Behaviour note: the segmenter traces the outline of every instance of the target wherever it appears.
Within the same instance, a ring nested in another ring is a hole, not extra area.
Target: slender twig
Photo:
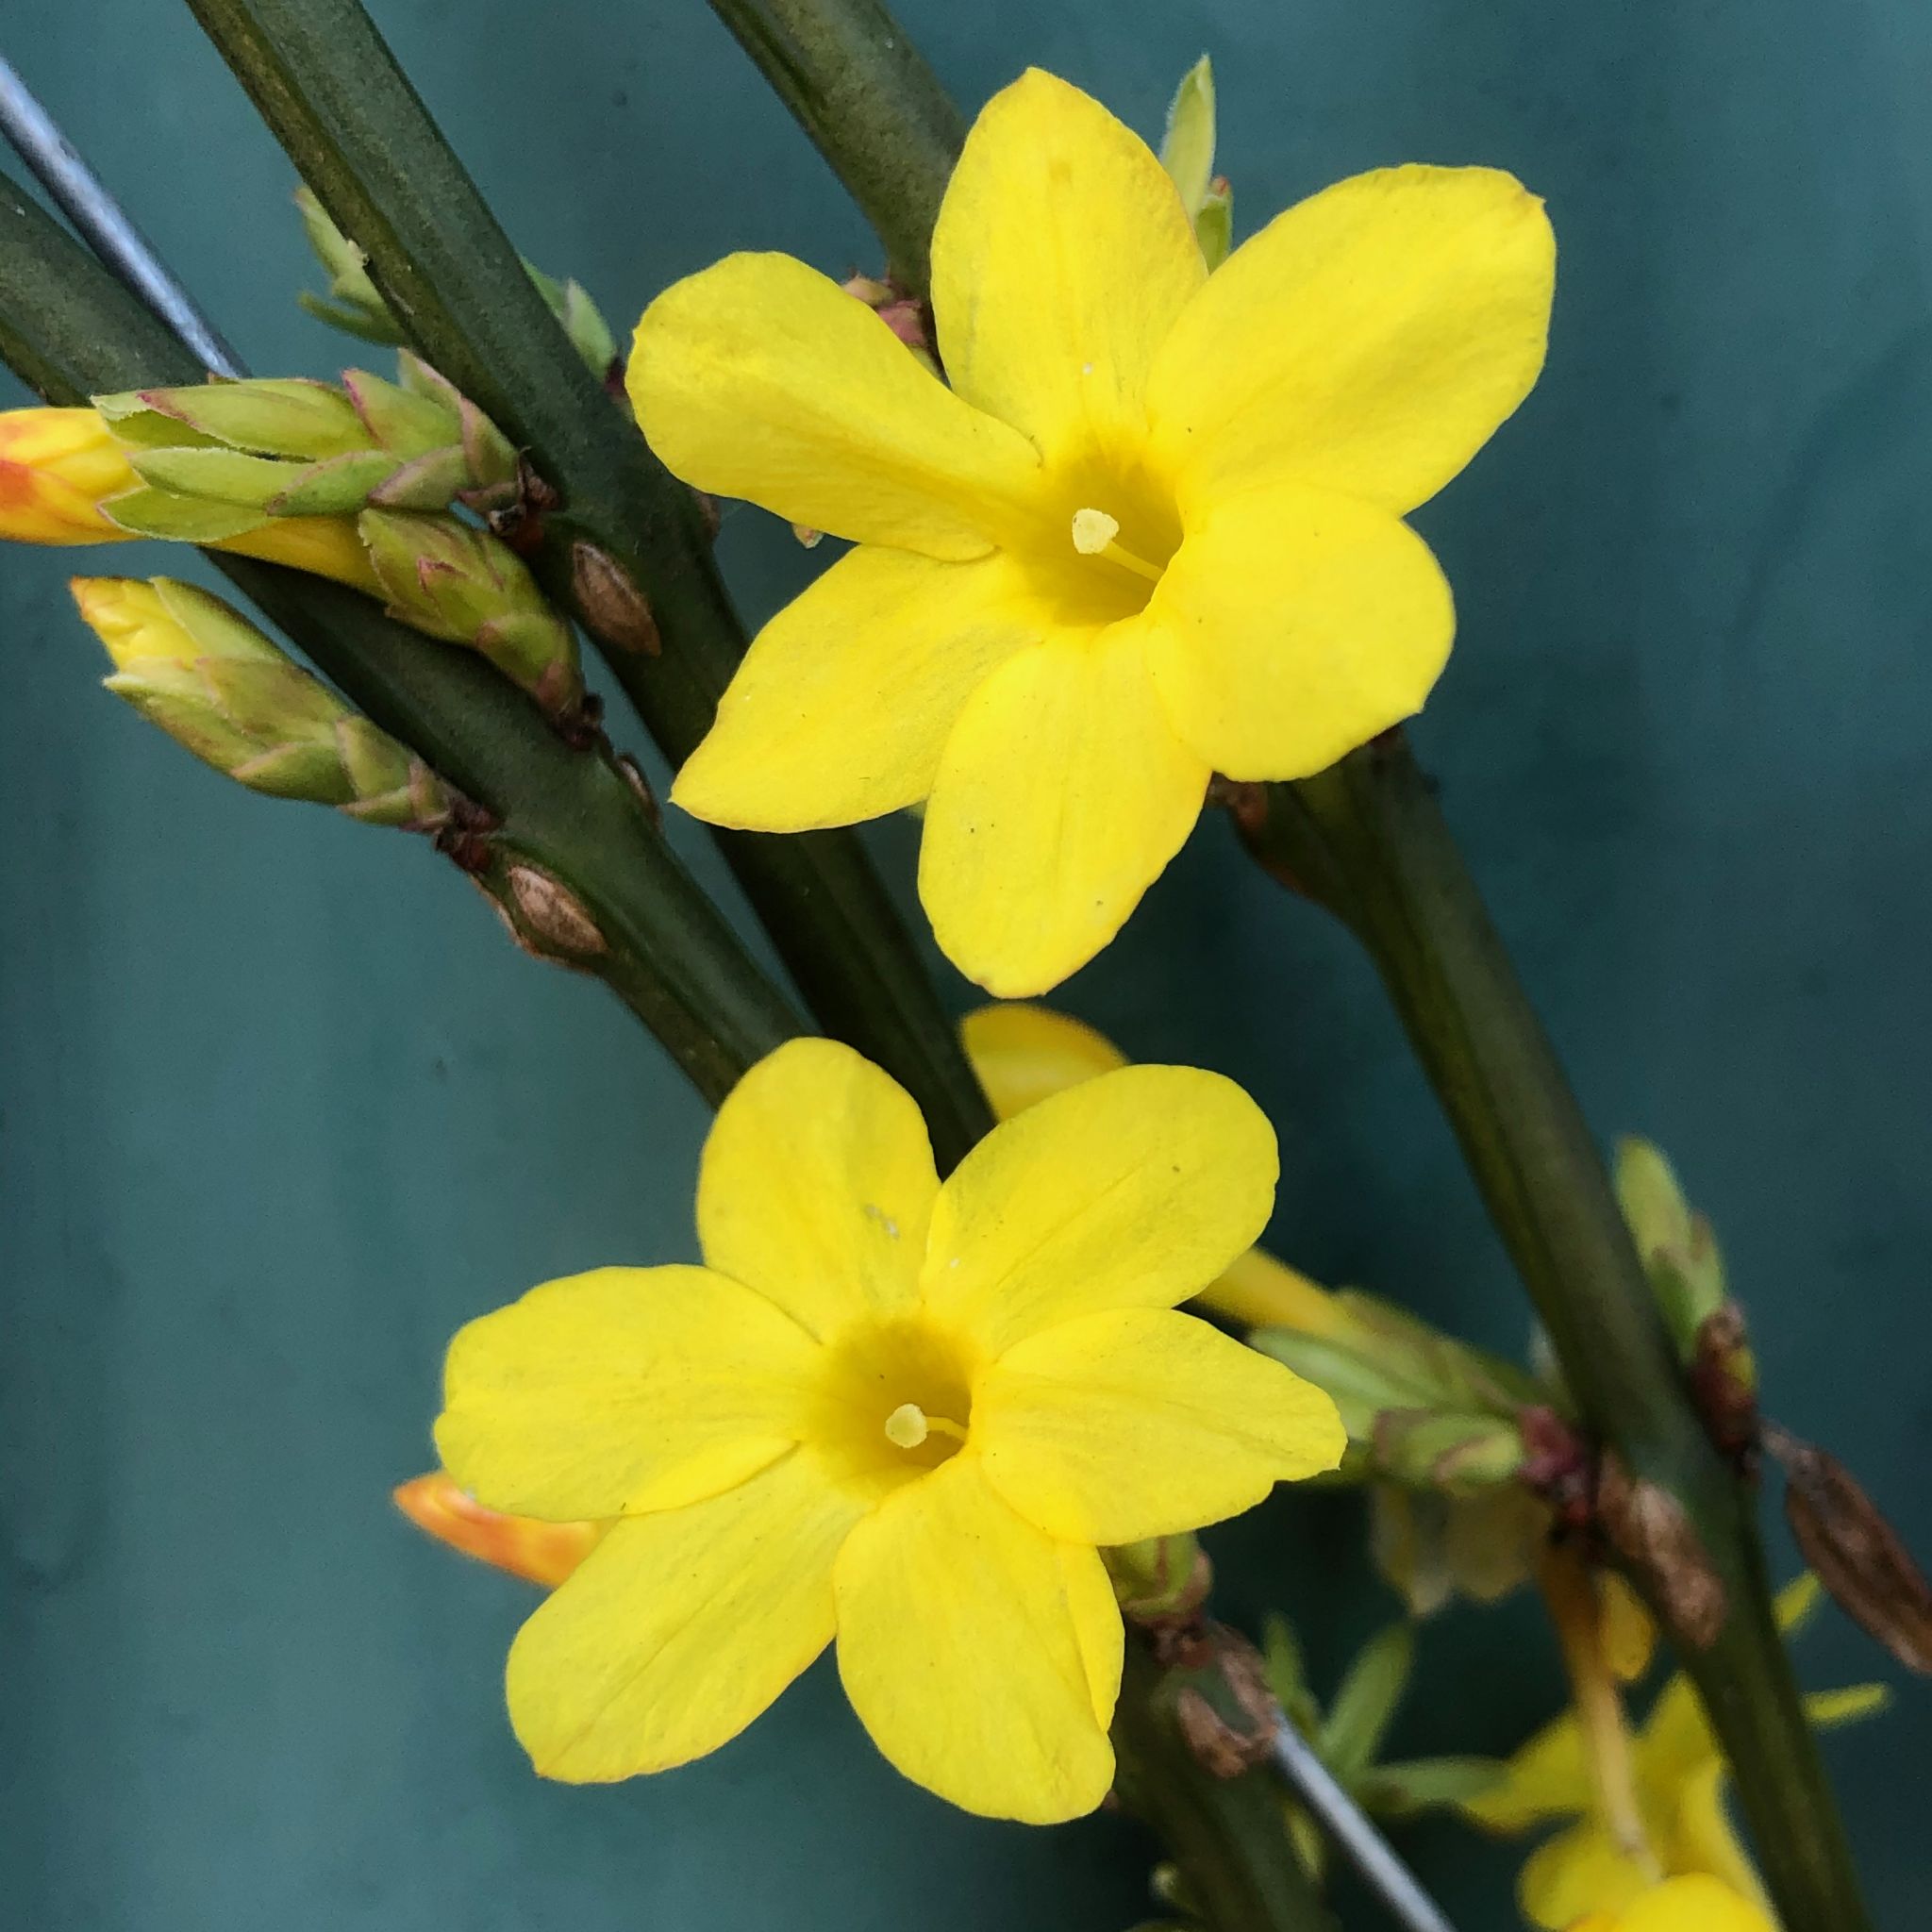
[[[1301,786],[1265,788],[1253,843],[1274,873],[1361,903],[1350,921],[1374,958],[1589,1419],[1642,1478],[1659,1485],[1687,1510],[1724,1590],[1729,1611],[1713,1643],[1678,1644],[1724,1747],[1788,1932],[1858,1932],[1869,1924],[1836,1803],[1811,1737],[1775,1622],[1751,1499],[1714,1454],[1682,1383],[1587,1125],[1425,784],[1397,739]],[[882,238],[935,217],[951,161],[930,154],[924,108],[896,122],[893,95],[882,90],[867,108],[864,143],[890,142],[904,165],[890,177],[845,159],[846,127],[834,116],[799,112],[802,125],[845,180],[862,185],[861,208]],[[750,29],[739,34],[786,100],[834,99],[841,64],[864,58],[872,0],[782,0],[790,29],[786,72]],[[892,54],[909,98],[923,103],[940,85],[896,28]],[[768,9],[754,0],[710,0],[721,12],[753,23]]]
[[[1636,1479],[1676,1502],[1694,1534],[1694,1549],[1676,1553],[1707,1567],[1723,1592],[1724,1619],[1707,1643],[1671,1630],[1723,1744],[1782,1921],[1790,1932],[1858,1932],[1869,1924],[1842,1825],[1776,1626],[1751,1492],[1711,1445],[1678,1367],[1586,1121],[1406,739],[1391,733],[1314,779],[1248,794],[1236,817],[1250,848],[1274,876],[1291,880],[1345,920],[1372,956],[1593,1433],[1616,1450]],[[1638,1567],[1632,1577],[1657,1602],[1657,1573]]]
[[[924,295],[928,279],[930,237],[941,192],[966,131],[958,110],[886,7],[872,0],[708,0],[712,8],[812,139],[881,238],[893,280],[911,293]]]
[[[367,254],[369,272],[418,349],[509,434],[562,501],[542,513],[533,560],[550,591],[575,608],[667,757],[679,763],[703,737],[745,641],[711,559],[708,536],[692,494],[665,473],[581,358],[525,272],[511,244],[390,53],[359,0],[189,0],[193,11],[334,220]],[[853,832],[821,831],[785,839],[721,832],[719,841],[785,964],[823,1025],[893,1074],[923,1106],[942,1165],[951,1166],[991,1123],[985,1102],[910,938]],[[661,652],[651,654],[651,626],[628,622],[636,591],[646,596]]]
[[[530,874],[560,884],[588,915],[597,945],[551,954],[604,980],[657,1035],[708,1099],[719,1100],[750,1063],[804,1026],[664,842],[631,783],[606,758],[566,747],[526,699],[478,658],[402,627],[356,592],[271,565],[212,553],[212,559],[263,608],[355,704],[501,823],[476,842],[469,862],[528,944],[542,950],[544,935],[526,924]],[[0,176],[0,357],[50,402],[76,404],[91,392],[195,379],[201,358],[179,341],[12,183]]]

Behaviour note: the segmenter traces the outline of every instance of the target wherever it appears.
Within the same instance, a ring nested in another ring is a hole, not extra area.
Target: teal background
[[[1116,1818],[1045,1834],[967,1820],[896,1779],[871,1752],[823,1666],[715,1759],[652,1782],[578,1792],[532,1779],[502,1720],[499,1667],[528,1592],[419,1541],[388,1508],[388,1487],[427,1464],[441,1346],[457,1324],[545,1276],[608,1260],[684,1257],[702,1108],[614,1002],[511,951],[487,907],[421,844],[228,788],[94,691],[102,665],[61,590],[68,570],[180,567],[135,551],[0,558],[0,1922],[26,1932],[413,1932],[419,1928],[685,1932],[1110,1932],[1142,1914],[1147,1846]],[[969,104],[1037,60],[1089,87],[1150,133],[1182,68],[1212,51],[1240,229],[1346,172],[1405,158],[1506,165],[1548,197],[1561,244],[1550,370],[1518,420],[1421,521],[1457,586],[1462,641],[1417,738],[1600,1131],[1644,1130],[1668,1146],[1723,1233],[1778,1416],[1843,1450],[1907,1533],[1932,1548],[1926,1317],[1932,671],[1931,14],[1916,0],[1552,8],[1542,0],[905,1],[904,21]],[[1523,1345],[1524,1305],[1366,965],[1320,914],[1264,885],[1210,821],[1115,947],[1062,995],[1134,1052],[1236,1073],[1279,1123],[1287,1157],[1274,1242],[1315,1274],[1391,1292],[1491,1344]],[[669,280],[731,247],[786,247],[836,272],[874,262],[863,225],[698,0],[386,0],[376,14],[512,232],[544,266],[579,275],[621,323]],[[308,273],[283,161],[181,9],[151,0],[10,0],[4,44],[257,368],[325,373],[356,358],[289,299]],[[1321,1682],[1386,1614],[1349,1501],[1287,1496],[1214,1540],[1231,1612],[1285,1605],[1303,1623]],[[1400,1749],[1507,1748],[1557,1706],[1556,1660],[1531,1607],[1433,1624]],[[1924,1784],[1932,1707],[1910,1686],[1882,1724],[1827,1740],[1882,1925],[1917,1924],[1924,1898]],[[1505,1924],[1515,1856],[1438,1823],[1403,1840],[1472,1931]],[[813,567],[769,519],[734,509],[722,548],[748,616],[766,615]],[[1875,1674],[1876,1653],[1833,1612],[1799,1653],[1813,1685]],[[887,827],[880,856],[904,886],[910,836]]]

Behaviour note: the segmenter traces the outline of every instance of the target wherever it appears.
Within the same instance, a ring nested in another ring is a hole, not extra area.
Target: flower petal
[[[1518,1835],[1542,1820],[1575,1817],[1590,1811],[1594,1803],[1593,1787],[1580,1725],[1574,1712],[1568,1712],[1544,1726],[1512,1755],[1502,1781],[1460,1802],[1459,1809],[1487,1829],[1502,1835]]]
[[[929,794],[947,737],[973,691],[1012,653],[1037,641],[1049,620],[1027,591],[1024,574],[1003,553],[958,564],[871,544],[845,555],[762,629],[731,680],[709,733],[677,775],[673,801],[709,823],[774,832],[849,824],[901,808]]]
[[[1218,505],[1189,536],[1165,573],[1150,606],[1148,659],[1160,698],[1180,737],[1217,769],[1237,779],[1285,779],[1310,775],[1419,709],[1448,658],[1455,617],[1449,586],[1427,545],[1399,519],[1370,504],[1290,484]]]
[[[724,1100],[704,1146],[697,1196],[698,1235],[707,1264],[758,1289],[813,1335],[822,1337],[854,1316],[887,1310],[912,1301],[938,1182],[924,1119],[905,1090],[846,1045],[811,1037],[789,1041],[753,1067]]]
[[[834,1627],[831,1579],[835,1556],[860,1510],[827,1486],[806,1457],[793,1454],[741,1486],[700,1504],[622,1522],[523,1626],[509,1655],[507,1688],[513,1727],[541,1774],[572,1782],[606,1782],[682,1764],[721,1746],[758,1717],[826,1645]]]
[[[1054,1537],[1107,1547],[1202,1526],[1238,1514],[1260,1501],[1275,1484],[1336,1468],[1347,1441],[1335,1403],[1316,1387],[1195,1318],[1167,1309],[1128,1307],[1078,1317],[1021,1341],[991,1365],[974,1392],[973,1430],[991,1483],[1015,1509]]]
[[[1676,1792],[1666,1842],[1661,1848],[1667,1871],[1712,1874],[1747,1899],[1762,1900],[1761,1883],[1730,1818],[1724,1800],[1727,1769],[1723,1760],[1712,1757]]]
[[[945,745],[926,814],[918,887],[940,947],[963,973],[1003,998],[1046,991],[1103,950],[1181,845],[1200,814],[1209,766],[1178,739],[1156,693],[1144,656],[1144,625],[1129,620],[1088,639],[1057,638],[1013,657],[974,691]]]
[[[1644,1867],[1620,1850],[1606,1827],[1590,1821],[1574,1825],[1538,1848],[1521,1870],[1517,1897],[1524,1915],[1536,1925],[1559,1932],[1592,1910],[1616,1913],[1641,1895],[1652,1880]]]
[[[834,1574],[840,1674],[855,1709],[881,1752],[904,1774],[968,1811],[1041,1824],[1092,1811],[1110,1788],[1114,1757],[1107,1735],[1123,1648],[1122,1622],[1096,1553],[1058,1543],[1014,1513],[990,1488],[975,1457],[967,1452],[895,1492],[850,1534]]]
[[[1672,1878],[1641,1894],[1615,1922],[1615,1932],[1776,1932],[1776,1924],[1765,1909],[1711,1875],[1691,1873]]]
[[[984,530],[1002,506],[1029,497],[1037,483],[1038,455],[1015,430],[972,408],[932,375],[873,310],[814,270],[786,255],[739,253],[665,291],[646,310],[637,331],[626,381],[643,433],[667,468],[699,489],[750,500],[791,521],[860,541],[883,543],[956,560],[981,556],[993,546]]]
[[[448,1349],[443,1411],[435,1427],[441,1460],[461,1486],[491,1509],[563,1523],[675,1507],[716,1493],[771,1463],[795,1441],[799,1394],[818,1353],[803,1330],[754,1290],[704,1269],[674,1266],[641,1270],[608,1268],[554,1281],[460,1329]]]
[[[933,1218],[921,1292],[934,1312],[970,1327],[994,1357],[1027,1335],[1104,1308],[1171,1307],[1203,1286],[1252,1242],[1269,1218],[1278,1169],[1275,1138],[1262,1112],[1238,1086],[1219,1075],[1192,1068],[1136,1065],[1109,1073],[1037,1103],[981,1141],[942,1186]]]
[[[1018,1002],[989,1005],[967,1014],[960,1024],[962,1045],[998,1119],[1005,1120],[1055,1092],[1126,1064],[1124,1056],[1100,1033],[1071,1016],[1036,1004]]]
[[[1173,181],[1142,141],[1087,94],[1053,75],[1031,70],[990,100],[975,122],[947,187],[932,242],[932,301],[940,351],[954,388],[970,402],[1025,433],[1052,464],[1085,452],[1136,447],[1145,438],[1145,382],[1158,348],[1207,275],[1199,245]]]
[[[1554,282],[1555,242],[1542,204],[1510,175],[1491,169],[1407,166],[1354,176],[1288,209],[1229,258],[1176,323],[1158,356],[1148,389],[1156,448],[1179,475],[1183,506],[1291,478],[1360,497],[1401,514],[1425,501],[1460,471],[1532,388],[1544,358]]]

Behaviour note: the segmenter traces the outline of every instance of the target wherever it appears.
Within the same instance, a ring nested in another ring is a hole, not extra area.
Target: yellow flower
[[[1645,1890],[1619,1911],[1593,1911],[1574,1921],[1566,1932],[1776,1932],[1776,1926],[1764,1908],[1716,1879],[1703,1874],[1674,1878]]]
[[[1111,1041],[1078,1020],[1039,1005],[1015,1002],[984,1007],[966,1016],[960,1026],[963,1046],[998,1119],[1006,1120],[1050,1095],[1128,1063]],[[1355,1326],[1337,1295],[1257,1246],[1243,1252],[1192,1299],[1220,1314],[1245,1324],[1292,1327],[1306,1333],[1342,1336]]]
[[[136,536],[111,520],[111,499],[144,487],[98,413],[91,408],[32,408],[0,412],[0,541],[64,546],[136,541]],[[267,518],[258,528],[211,541],[208,547],[275,562],[338,581],[375,597],[384,594],[351,519],[340,517]]]
[[[890,1078],[840,1044],[791,1041],[754,1068],[722,1107],[704,1151],[696,1209],[705,1266],[605,1270],[549,1284],[460,1331],[451,1347],[437,1443],[450,1475],[487,1507],[551,1521],[621,1519],[523,1627],[508,1664],[510,1718],[540,1773],[574,1781],[605,1781],[677,1765],[715,1749],[748,1724],[834,1638],[849,1699],[884,1755],[908,1776],[972,1811],[1047,1823],[1089,1811],[1108,1790],[1124,1630],[1098,1549],[1236,1514],[1283,1480],[1334,1467],[1344,1439],[1326,1396],[1173,1307],[1250,1242],[1268,1218],[1276,1169],[1274,1136],[1251,1100],[1218,1075],[1173,1067],[1124,1068],[1043,1103],[991,1133],[941,1186],[916,1106]]]
[[[1721,1881],[1742,1899],[1762,1903],[1763,1889],[1725,1810],[1723,1789],[1727,1768],[1690,1678],[1678,1674],[1667,1683],[1632,1745],[1636,1795],[1650,1847],[1661,1873],[1623,1852],[1597,1815],[1582,1731],[1574,1713],[1558,1718],[1515,1754],[1503,1782],[1463,1805],[1468,1815],[1492,1831],[1513,1835],[1553,1819],[1575,1820],[1533,1854],[1521,1874],[1518,1899],[1528,1921],[1541,1927],[1564,1928],[1594,1912],[1623,1932],[1632,1924],[1651,1932],[1696,1922],[1667,1917],[1618,1919],[1663,1877],[1701,1874]],[[1806,1707],[1814,1724],[1854,1721],[1883,1707],[1889,1693],[1878,1684],[1809,1695]],[[1800,1628],[1819,1601],[1818,1580],[1806,1574],[1779,1594],[1779,1624],[1789,1633]],[[1756,1921],[1739,1919],[1739,1932]]]
[[[1102,949],[1190,833],[1211,770],[1252,780],[1310,774],[1419,708],[1444,663],[1454,627],[1450,593],[1433,556],[1401,520],[1458,473],[1533,386],[1545,352],[1555,247],[1541,204],[1502,172],[1407,166],[1348,179],[1285,212],[1209,275],[1175,186],[1142,142],[1083,92],[1037,70],[995,96],[977,119],[946,192],[933,240],[932,309],[950,390],[835,283],[785,255],[737,254],[660,295],[638,328],[628,384],[642,426],[662,459],[687,481],[859,543],[759,634],[673,796],[711,823],[777,831],[855,823],[926,800],[919,887],[940,944],[961,970],[1001,996],[1043,991]]]

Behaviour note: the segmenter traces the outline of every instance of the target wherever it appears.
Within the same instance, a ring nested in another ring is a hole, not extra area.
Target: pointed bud
[[[1211,181],[1204,202],[1194,218],[1196,236],[1207,266],[1211,273],[1224,262],[1232,249],[1232,188],[1226,176],[1217,175]]]
[[[1723,1260],[1708,1222],[1691,1211],[1670,1161],[1659,1148],[1641,1139],[1627,1136],[1617,1143],[1614,1166],[1615,1191],[1657,1300],[1684,1362],[1691,1360],[1702,1324],[1724,1304],[1727,1296]]]
[[[477,1503],[446,1474],[439,1470],[415,1478],[392,1491],[397,1507],[420,1529],[461,1553],[549,1589],[561,1584],[599,1541],[608,1525],[602,1523],[547,1523],[491,1510]]]
[[[329,282],[326,298],[302,292],[296,299],[306,311],[332,326],[367,341],[400,346],[407,340],[367,270],[367,254],[342,233],[312,192],[305,187],[293,196],[310,245]],[[523,265],[585,363],[601,381],[608,377],[619,358],[614,336],[587,291],[575,279],[558,282],[525,261]]]
[[[504,543],[487,533],[449,517],[371,508],[363,511],[357,524],[393,615],[428,635],[474,648],[558,717],[580,706],[584,691],[574,634],[544,599],[529,571]]]
[[[1181,81],[1170,106],[1159,157],[1161,164],[1174,183],[1190,220],[1197,216],[1209,192],[1216,142],[1216,101],[1211,61],[1205,53]]]
[[[1186,1619],[1199,1609],[1209,1592],[1213,1571],[1192,1532],[1179,1532],[1102,1551],[1123,1614],[1132,1621],[1146,1624]]]
[[[52,545],[76,545],[116,541],[124,534],[100,508],[102,500],[133,488],[138,480],[104,423],[92,408],[33,408],[0,412],[0,540]]]
[[[171,520],[187,531],[202,527],[236,534],[231,523],[201,512],[208,503],[264,516],[349,515],[367,506],[440,510],[458,496],[486,508],[514,491],[518,475],[517,454],[499,431],[454,389],[408,357],[403,386],[358,370],[347,372],[341,389],[306,379],[233,381],[103,396],[95,401],[142,481],[167,499],[187,499],[191,508],[148,500],[112,509],[128,527]]]
[[[452,808],[449,791],[407,749],[351,709],[231,608],[207,592],[172,579],[75,578],[71,587],[82,616],[101,640],[117,668],[105,685],[200,758],[255,791],[336,807],[366,822],[426,830],[441,823]]]

